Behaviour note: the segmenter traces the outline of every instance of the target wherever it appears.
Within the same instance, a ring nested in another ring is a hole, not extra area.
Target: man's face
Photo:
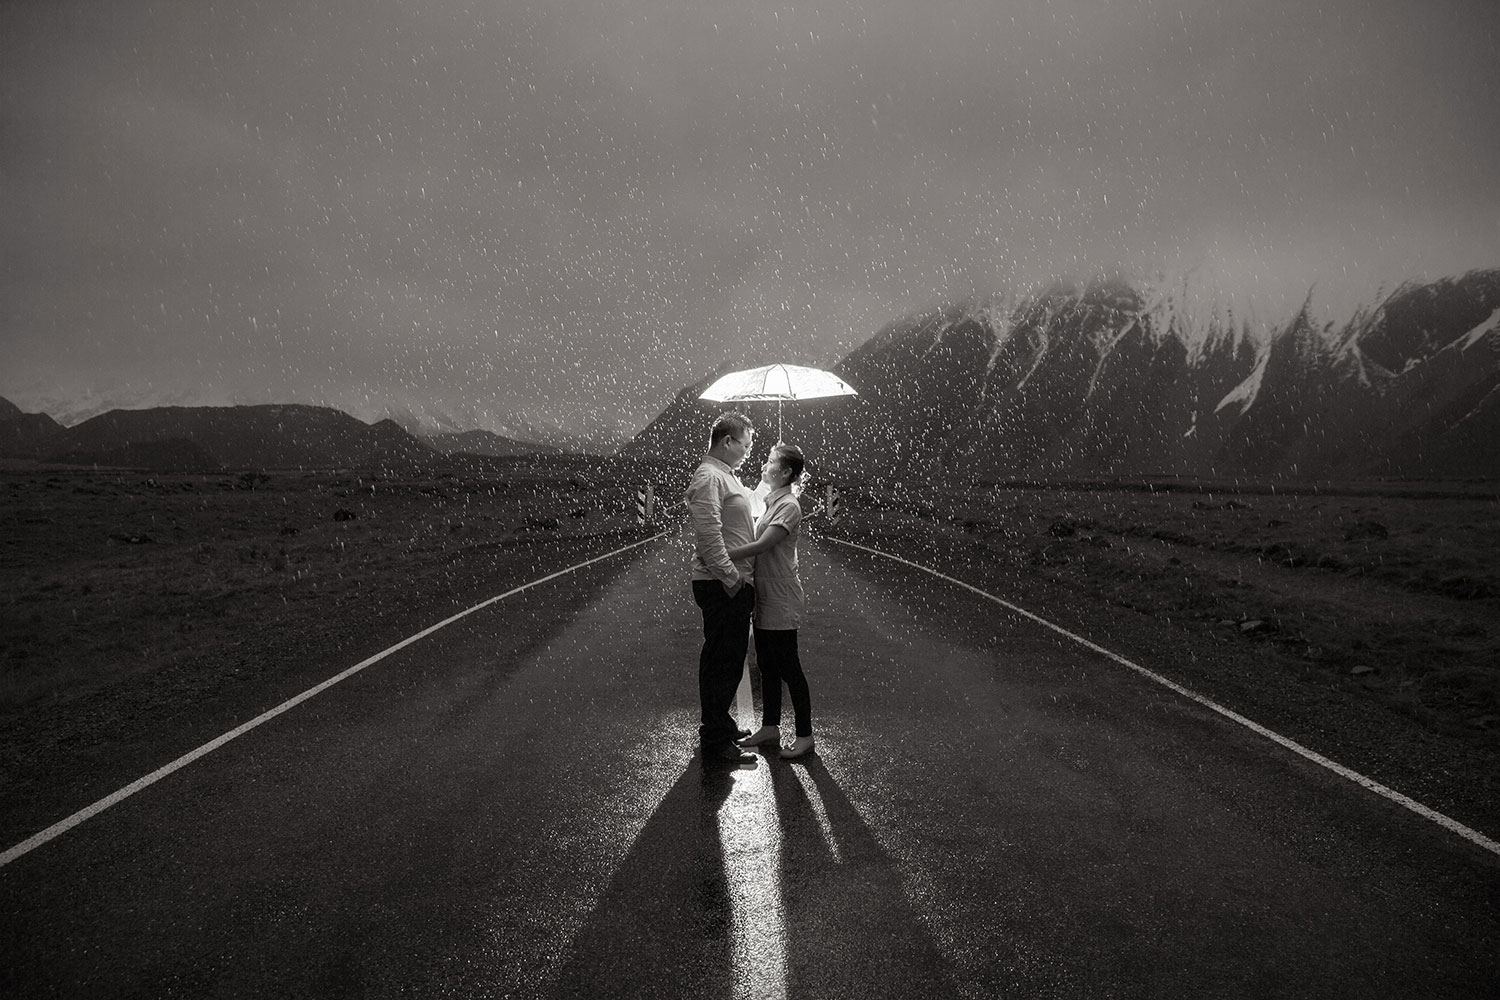
[[[742,464],[750,452],[753,444],[754,431],[746,431],[741,438],[731,435],[726,439],[729,443],[730,467],[737,470]]]

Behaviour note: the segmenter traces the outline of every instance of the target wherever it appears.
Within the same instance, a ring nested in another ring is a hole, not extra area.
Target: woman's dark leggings
[[[794,712],[796,737],[812,736],[809,689],[797,652],[797,630],[767,630],[756,627],[753,631],[757,662],[761,676],[761,689],[763,704],[762,724],[766,726],[779,726],[781,719],[781,686],[784,681],[790,694]]]

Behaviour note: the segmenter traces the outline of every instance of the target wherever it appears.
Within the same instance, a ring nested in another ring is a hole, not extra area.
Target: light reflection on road
[[[787,942],[785,913],[781,893],[781,832],[769,772],[770,761],[761,761],[757,767],[733,771],[733,790],[720,809],[718,824],[732,914],[734,997],[738,1000],[783,1000],[787,995]],[[750,693],[748,669],[741,681],[736,701],[741,724],[753,729],[757,722]]]
[[[787,968],[785,915],[780,890],[781,838],[767,769],[764,765],[752,770],[740,770],[734,776],[734,790],[721,808],[719,828],[732,913],[734,997],[746,1000],[779,1000],[786,997]]]
[[[802,786],[824,838],[831,860],[835,864],[842,863],[842,855],[820,792],[809,770],[803,767],[790,768]]]

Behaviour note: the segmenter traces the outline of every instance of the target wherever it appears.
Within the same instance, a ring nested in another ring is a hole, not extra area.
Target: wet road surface
[[[819,753],[797,764],[764,757],[756,768],[705,772],[694,758],[698,614],[690,599],[681,540],[667,540],[580,572],[612,575],[587,598],[564,576],[444,628],[0,869],[0,994],[19,997],[854,997],[1493,997],[1500,967],[1500,859],[1064,639],[919,572],[810,544],[802,556],[812,612],[799,644],[812,687]]]

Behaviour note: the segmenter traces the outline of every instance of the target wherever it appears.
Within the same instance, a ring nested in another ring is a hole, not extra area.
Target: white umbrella
[[[760,401],[776,401],[778,405],[778,440],[781,432],[781,406],[784,401],[858,394],[854,389],[833,373],[820,369],[779,363],[730,373],[719,378],[702,393],[699,398],[719,402]]]

